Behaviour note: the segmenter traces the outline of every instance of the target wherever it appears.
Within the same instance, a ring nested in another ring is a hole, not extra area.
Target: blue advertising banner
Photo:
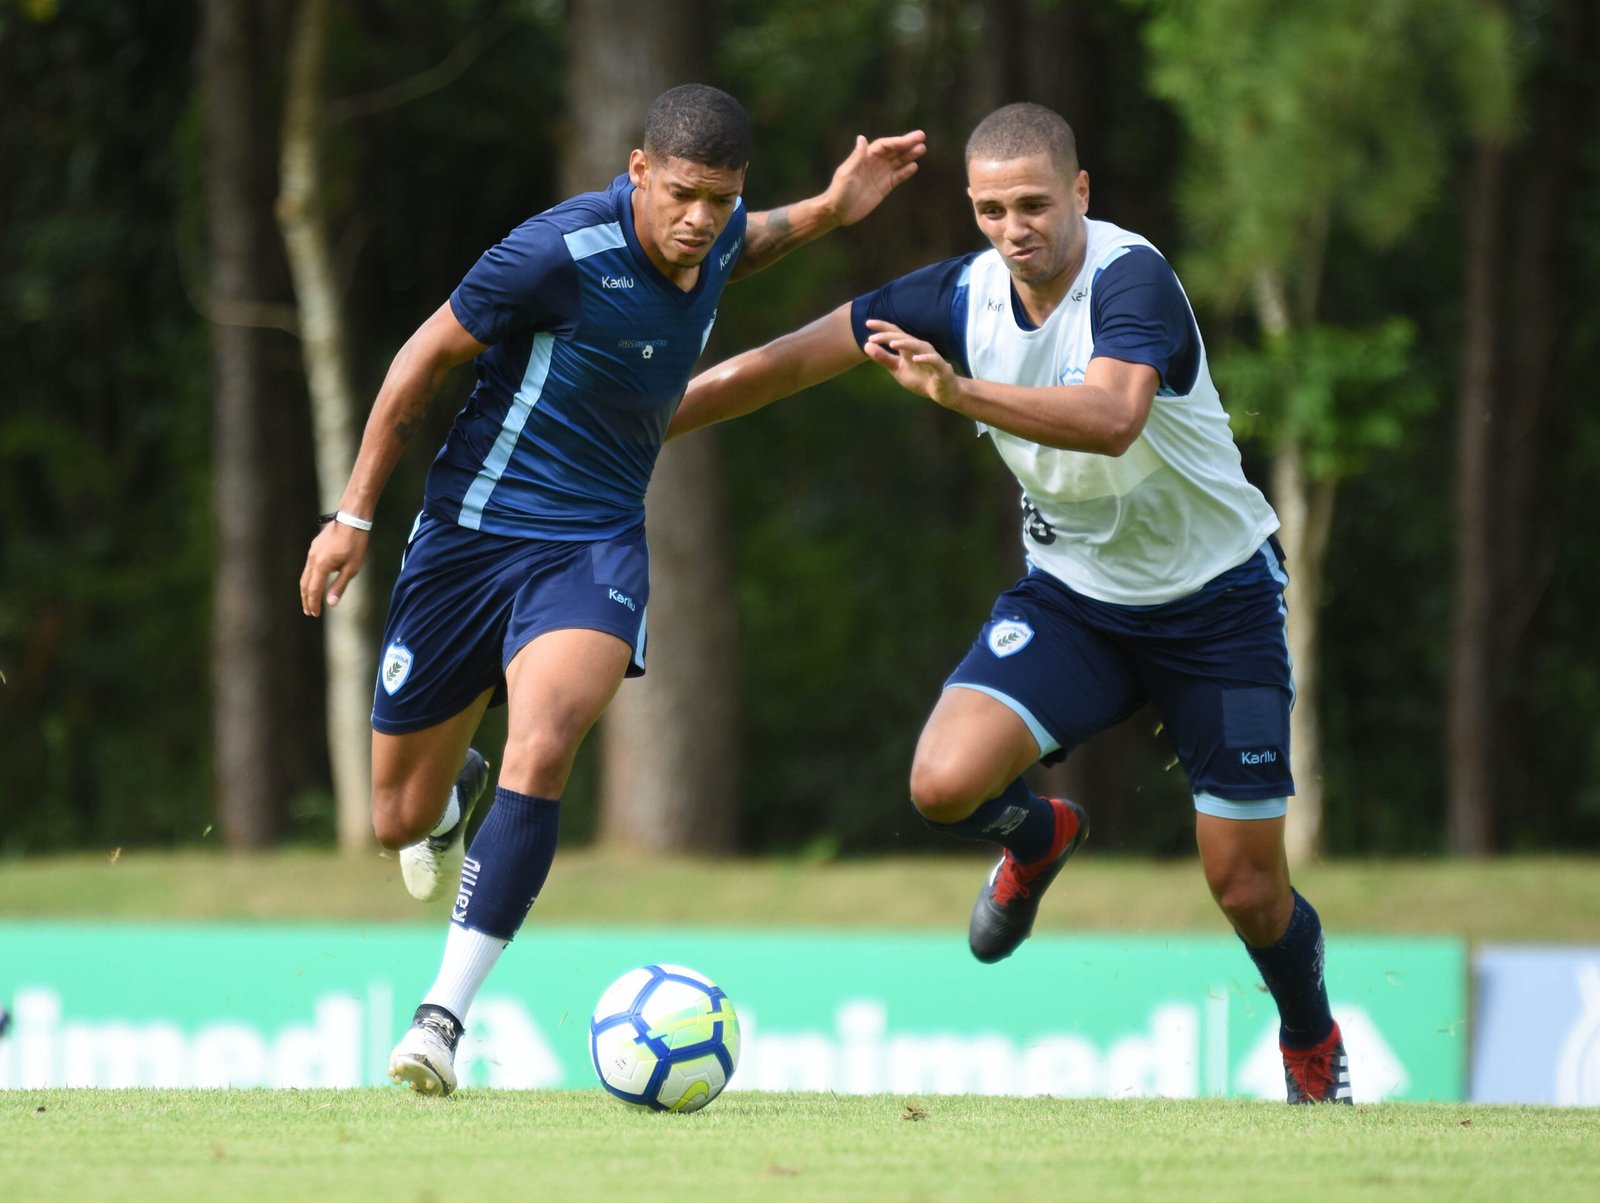
[[[1471,1087],[1472,1101],[1600,1106],[1600,947],[1533,947],[1483,946],[1475,959],[1476,1011]]]

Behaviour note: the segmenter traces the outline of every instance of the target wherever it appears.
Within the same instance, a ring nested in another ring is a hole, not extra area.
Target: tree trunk
[[[1335,497],[1334,481],[1306,479],[1302,447],[1290,441],[1277,448],[1272,468],[1273,502],[1281,523],[1279,537],[1285,553],[1289,575],[1287,636],[1295,683],[1295,702],[1291,715],[1290,739],[1296,794],[1289,810],[1285,839],[1290,865],[1302,865],[1319,855],[1324,848],[1323,825],[1324,804],[1319,689],[1320,641],[1319,609],[1327,543]]]
[[[1495,692],[1490,671],[1491,643],[1495,607],[1490,502],[1495,386],[1499,339],[1496,303],[1505,158],[1501,146],[1486,142],[1477,147],[1468,197],[1463,310],[1465,315],[1457,418],[1454,509],[1455,561],[1449,666],[1447,847],[1457,855],[1485,855],[1491,847]]]
[[[605,718],[600,841],[614,847],[705,853],[730,851],[735,844],[738,778],[736,620],[715,429],[678,440],[664,449],[648,494],[648,526],[653,578],[649,607],[649,674],[624,685]]]
[[[212,674],[216,805],[220,834],[229,848],[255,848],[271,844],[281,833],[285,808],[274,763],[272,611],[288,586],[271,573],[269,527],[275,519],[263,457],[273,445],[265,421],[266,356],[262,331],[225,321],[211,327],[215,557]],[[256,209],[258,172],[253,160],[256,132],[251,6],[242,0],[207,0],[201,53],[206,102],[206,199],[210,260],[209,294],[214,307],[223,313],[249,305],[256,295],[265,253]]]
[[[341,291],[331,252],[322,173],[325,61],[330,0],[300,0],[290,41],[280,153],[280,187],[277,211],[296,291],[302,353],[312,410],[318,492],[323,510],[334,510],[356,453],[359,416],[349,366],[348,332]],[[371,734],[369,722],[375,665],[371,626],[372,596],[368,575],[363,574],[348,586],[338,607],[324,614],[327,735],[336,801],[338,844],[346,852],[365,851],[373,843],[369,811]]]
[[[568,68],[568,123],[561,168],[563,194],[603,189],[627,166],[629,151],[642,145],[645,114],[652,100],[669,87],[697,80],[704,43],[689,32],[700,5],[639,5],[626,0],[573,0],[570,6]]]
[[[1272,471],[1272,501],[1280,521],[1279,539],[1285,553],[1291,584],[1287,593],[1289,650],[1295,678],[1295,702],[1291,715],[1291,751],[1296,790],[1286,825],[1286,849],[1291,865],[1305,864],[1324,849],[1322,747],[1318,690],[1319,646],[1319,610],[1326,548],[1331,525],[1335,491],[1334,482],[1307,480],[1302,447],[1291,437],[1284,438],[1276,449]],[[1281,279],[1268,268],[1257,274],[1255,293],[1258,320],[1268,337],[1285,337],[1290,331],[1290,317]]]
[[[652,565],[647,676],[624,684],[601,724],[601,784],[599,838],[604,845],[671,851],[723,851],[733,846],[737,796],[736,627],[715,433],[702,431],[663,451],[646,501]],[[663,89],[697,78],[704,45],[690,32],[700,27],[681,6],[641,6],[618,0],[576,0],[571,9],[569,66],[571,122],[563,162],[564,192],[600,189],[625,167],[629,150],[640,145],[647,106]]]
[[[1573,776],[1584,761],[1569,758],[1584,737],[1572,730],[1551,730],[1551,672],[1530,670],[1573,653],[1551,637],[1565,625],[1558,615],[1572,604],[1571,583],[1580,572],[1572,528],[1586,516],[1569,498],[1584,495],[1568,465],[1580,463],[1590,394],[1572,382],[1586,374],[1595,302],[1595,273],[1574,249],[1594,198],[1594,157],[1571,153],[1571,131],[1600,129],[1600,93],[1592,67],[1600,51],[1600,10],[1585,0],[1560,0],[1543,10],[1545,54],[1524,83],[1523,122],[1503,169],[1494,341],[1497,360],[1490,541],[1496,578],[1489,678],[1494,688],[1491,836],[1496,847],[1565,844],[1583,827],[1582,789]]]

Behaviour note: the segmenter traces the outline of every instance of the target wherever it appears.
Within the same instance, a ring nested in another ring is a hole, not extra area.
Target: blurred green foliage
[[[785,331],[914,266],[979,246],[961,190],[960,148],[971,121],[998,102],[1028,97],[1058,106],[1074,123],[1095,185],[1094,212],[1155,238],[1191,287],[1219,381],[1246,435],[1290,398],[1330,471],[1343,476],[1323,598],[1327,827],[1335,852],[1428,852],[1441,845],[1446,634],[1450,617],[1452,404],[1459,358],[1463,194],[1469,130],[1497,127],[1520,80],[1522,109],[1510,132],[1520,167],[1561,164],[1552,253],[1527,265],[1566,304],[1534,353],[1550,402],[1517,437],[1535,442],[1537,522],[1503,535],[1519,552],[1518,633],[1503,658],[1501,717],[1511,755],[1501,803],[1506,844],[1534,849],[1600,845],[1599,533],[1587,497],[1600,470],[1600,412],[1581,402],[1600,337],[1600,81],[1574,65],[1600,38],[1579,0],[1510,3],[1519,79],[1504,78],[1493,56],[1495,11],[1465,0],[1339,4],[1322,15],[1269,19],[1261,2],[1097,4],[1027,0],[999,9],[944,0],[776,1],[761,7],[716,0],[707,30],[707,77],[744,97],[758,126],[747,200],[756,209],[816,190],[855,136],[922,125],[932,146],[921,174],[871,219],[730,290],[709,354],[712,359]],[[0,673],[0,853],[86,846],[202,843],[209,828],[209,395],[197,5],[78,0],[0,9]],[[864,368],[722,432],[739,594],[748,847],[815,854],[933,846],[905,801],[905,777],[920,722],[999,591],[1021,570],[1014,485],[985,440]],[[530,213],[553,203],[565,123],[563,6],[538,0],[365,0],[338,7],[329,81],[333,201],[363,390],[374,391],[395,349],[487,246]],[[1238,319],[1243,281],[1211,266],[1240,260],[1239,245],[1312,245],[1318,320],[1279,344],[1254,338]],[[1113,801],[1119,849],[1181,849],[1189,816],[1157,740],[1143,730],[1119,744],[1126,794]],[[1197,89],[1218,122],[1293,123],[1274,106],[1310,105],[1325,131],[1307,142],[1260,142],[1264,162],[1193,155],[1200,136],[1225,147],[1227,128],[1185,132],[1172,98]],[[368,569],[388,586],[429,454],[413,452],[390,485]],[[1322,210],[1294,209],[1308,189],[1249,187],[1256,205],[1214,207],[1217,172],[1323,179]],[[463,74],[436,90],[399,102],[392,90],[488,29],[494,33]],[[567,839],[591,832],[596,771],[589,753],[574,776]],[[316,789],[291,806],[296,839],[326,841],[332,803]],[[419,446],[434,446],[471,382],[464,371],[448,382]],[[1270,441],[1263,426],[1245,466],[1262,483]],[[1428,107],[1440,92],[1465,98],[1445,117]],[[276,3],[267,26],[281,36],[289,6]]]

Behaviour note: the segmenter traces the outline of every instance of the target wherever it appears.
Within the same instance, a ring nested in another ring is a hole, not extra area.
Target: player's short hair
[[[970,165],[974,160],[1005,161],[1046,153],[1063,177],[1070,180],[1079,169],[1075,136],[1070,126],[1059,114],[1044,106],[1028,102],[1019,102],[1001,107],[982,120],[972,132],[966,145],[964,162]]]
[[[709,167],[744,168],[749,162],[752,138],[750,118],[739,101],[727,93],[704,84],[683,84],[665,91],[653,101],[647,113],[643,149],[653,157],[677,158]]]

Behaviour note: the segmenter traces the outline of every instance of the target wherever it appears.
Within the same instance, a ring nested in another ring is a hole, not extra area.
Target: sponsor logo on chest
[[[658,349],[668,347],[668,339],[622,339],[617,342],[617,349],[627,351],[637,351],[642,359],[648,360],[652,358]]]

